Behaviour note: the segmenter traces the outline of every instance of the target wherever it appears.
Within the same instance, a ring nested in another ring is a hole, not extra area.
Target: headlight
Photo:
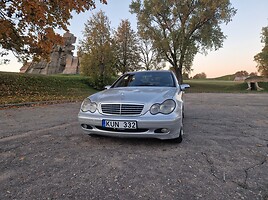
[[[167,100],[163,102],[160,106],[160,112],[164,114],[170,114],[175,109],[176,105],[174,101],[170,99],[171,100]]]
[[[90,101],[90,99],[86,98],[83,102],[81,106],[81,110],[84,112],[91,111],[89,112],[93,113],[95,112],[97,108],[97,104],[93,102]]]
[[[150,110],[151,114],[156,115],[154,114],[158,114],[160,110],[160,104],[155,104],[151,106]]]
[[[176,103],[174,102],[175,101],[170,99],[165,101],[161,104],[155,104],[151,106],[150,110],[151,114],[155,115],[156,114],[160,113],[165,114],[169,114],[174,111],[175,107],[176,107]]]

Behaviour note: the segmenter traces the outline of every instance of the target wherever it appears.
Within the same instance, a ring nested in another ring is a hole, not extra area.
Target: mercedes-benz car
[[[109,136],[124,137],[152,138],[165,139],[171,139],[180,143],[182,141],[184,108],[183,98],[184,90],[190,86],[186,84],[179,84],[175,75],[172,71],[142,71],[138,72],[131,72],[123,75],[110,86],[106,86],[106,90],[94,94],[88,97],[83,101],[78,117],[81,126],[83,130],[90,134]]]

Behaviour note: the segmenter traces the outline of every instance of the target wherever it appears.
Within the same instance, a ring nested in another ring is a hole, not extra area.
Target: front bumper
[[[149,111],[143,115],[139,116],[125,116],[107,115],[103,115],[96,111],[95,113],[85,112],[80,111],[78,115],[78,119],[83,130],[89,134],[94,134],[107,136],[118,137],[146,138],[169,139],[179,138],[182,127],[182,117],[181,112],[174,112],[168,115],[159,114],[155,115],[151,115]],[[116,120],[137,121],[138,129],[133,131],[134,130],[121,130],[109,128],[102,127],[102,119],[109,120]],[[161,132],[161,129],[168,129],[168,131],[164,133]]]

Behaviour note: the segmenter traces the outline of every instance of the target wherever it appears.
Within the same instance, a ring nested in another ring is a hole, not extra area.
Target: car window
[[[140,73],[127,74],[122,76],[112,87],[142,87],[146,86],[157,87],[175,87],[175,85],[173,77],[171,73],[169,72],[138,72]]]

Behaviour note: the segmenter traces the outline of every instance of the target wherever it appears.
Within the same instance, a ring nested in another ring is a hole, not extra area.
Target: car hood
[[[91,101],[93,101],[97,103],[137,103],[144,104],[149,103],[147,104],[156,103],[161,103],[167,99],[172,99],[177,91],[177,88],[173,87],[123,87],[125,88],[122,87],[118,88],[111,88],[107,90],[102,91],[90,96]]]

